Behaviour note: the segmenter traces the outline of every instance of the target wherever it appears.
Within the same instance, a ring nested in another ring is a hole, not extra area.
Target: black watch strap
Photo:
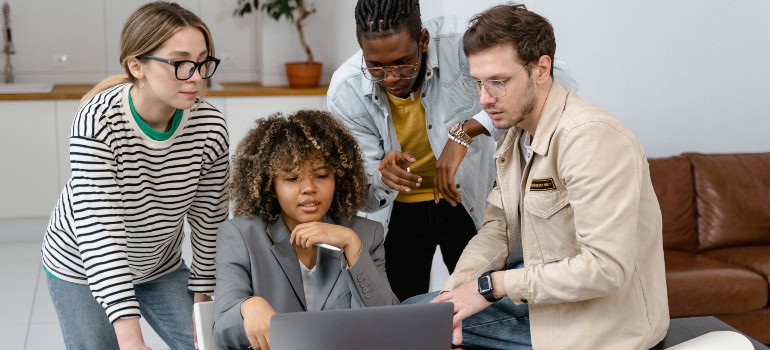
[[[491,302],[495,302],[503,298],[495,298],[492,293],[493,289],[491,274],[495,270],[491,270],[482,274],[478,279],[478,291],[487,301]]]

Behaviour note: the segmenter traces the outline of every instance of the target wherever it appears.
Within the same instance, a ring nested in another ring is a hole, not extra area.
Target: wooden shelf
[[[318,96],[325,95],[327,91],[327,87],[323,86],[315,88],[291,88],[284,86],[263,86],[259,83],[255,82],[234,82],[230,83],[224,82],[221,84],[224,88],[215,90],[208,89],[205,96],[210,97],[241,97],[264,96]],[[37,100],[80,100],[93,85],[91,84],[55,84],[51,93],[28,93],[0,94],[0,101]]]

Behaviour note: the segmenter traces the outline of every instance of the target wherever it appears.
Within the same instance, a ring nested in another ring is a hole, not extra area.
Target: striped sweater
[[[54,276],[67,281],[89,285],[94,297],[105,309],[111,323],[120,318],[140,317],[139,305],[134,293],[134,284],[152,280],[174,271],[180,266],[184,218],[190,224],[193,254],[189,290],[200,293],[213,293],[215,284],[214,256],[216,251],[216,233],[219,225],[228,217],[226,185],[229,174],[228,135],[224,116],[215,108],[204,101],[195,109],[185,110],[182,120],[173,135],[166,141],[154,141],[143,133],[131,114],[127,101],[130,83],[108,88],[79,107],[71,129],[70,148],[71,178],[63,189],[51,216],[42,247],[43,266]]]

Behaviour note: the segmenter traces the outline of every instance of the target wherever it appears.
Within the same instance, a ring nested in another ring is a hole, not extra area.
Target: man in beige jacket
[[[508,308],[515,317],[528,309],[531,346],[535,349],[649,349],[664,338],[669,322],[662,245],[661,214],[651,182],[644,150],[633,134],[608,112],[582,100],[575,92],[560,85],[552,76],[552,64],[555,51],[553,28],[547,20],[519,5],[500,5],[477,15],[464,37],[464,48],[469,57],[471,82],[475,81],[481,104],[498,128],[510,128],[506,136],[498,142],[495,156],[497,182],[490,194],[482,228],[465,249],[454,272],[435,301],[455,302],[454,343],[459,345],[470,326],[476,329],[470,334],[477,339],[486,329],[492,338],[506,339],[500,332],[516,332],[520,328],[499,329],[509,319],[494,320],[501,308]],[[527,317],[519,317],[519,326],[526,325]],[[462,320],[470,317],[465,323],[464,332],[459,332]],[[463,344],[482,346],[497,343]]]

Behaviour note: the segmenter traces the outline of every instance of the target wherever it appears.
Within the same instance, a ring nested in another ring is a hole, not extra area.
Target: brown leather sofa
[[[652,182],[660,203],[663,220],[663,239],[670,314],[672,318],[710,315],[714,316],[763,343],[770,343],[770,306],[768,300],[770,277],[770,153],[736,154],[711,154],[685,153],[680,156],[649,159]]]

